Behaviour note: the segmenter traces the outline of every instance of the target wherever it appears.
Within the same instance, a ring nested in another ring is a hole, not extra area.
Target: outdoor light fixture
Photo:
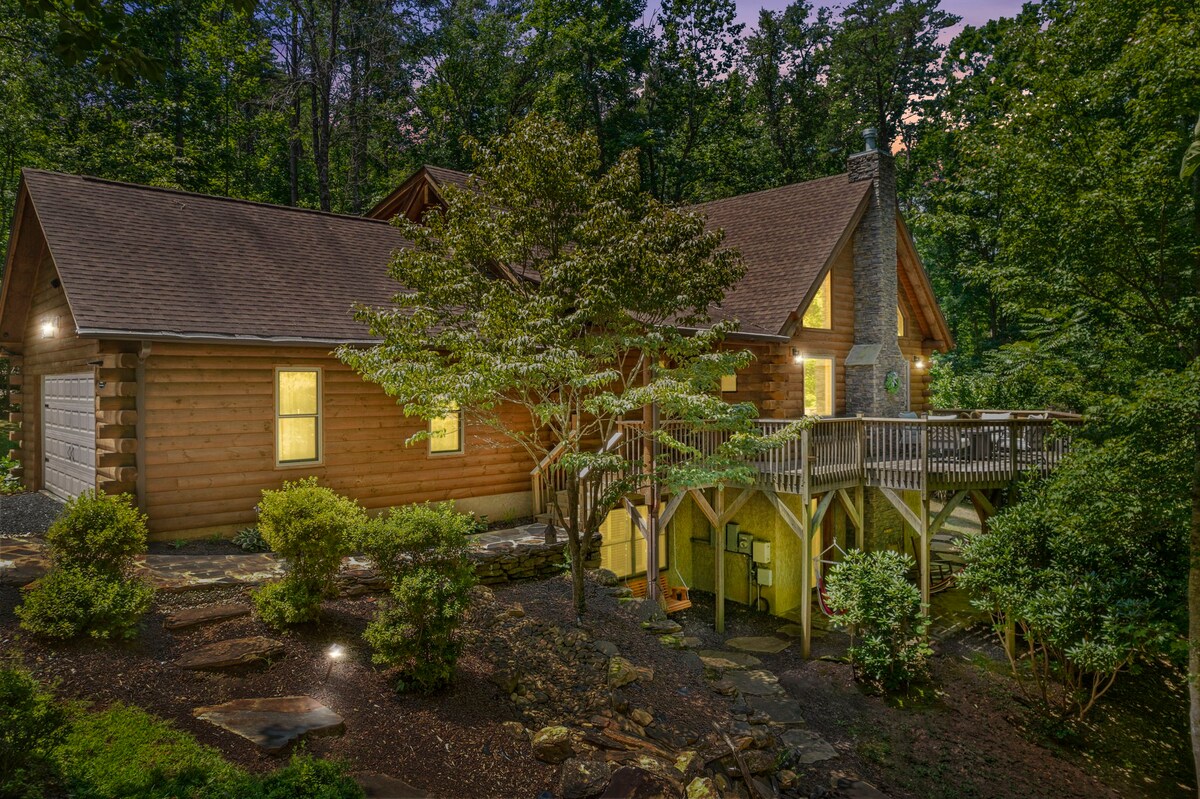
[[[915,368],[919,371],[925,369],[925,361],[921,355],[915,355],[914,358],[914,364]]]
[[[41,327],[42,338],[51,339],[56,337],[58,324],[56,317],[44,321]]]
[[[336,662],[345,656],[345,648],[338,644],[334,644],[329,647],[326,653],[328,661],[328,667],[323,682],[329,678],[333,667]]]
[[[804,361],[804,356],[797,347],[792,347],[792,353],[793,361],[797,364],[802,364]]]

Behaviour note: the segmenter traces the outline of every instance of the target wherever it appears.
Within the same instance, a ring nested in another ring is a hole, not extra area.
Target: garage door
[[[86,490],[94,488],[96,479],[95,404],[94,378],[91,373],[47,376],[43,377],[43,429],[44,457],[43,484],[45,489],[64,499],[73,498]]]

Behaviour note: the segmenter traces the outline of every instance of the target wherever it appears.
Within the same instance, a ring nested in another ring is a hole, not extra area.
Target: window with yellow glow
[[[647,566],[647,541],[635,526],[624,508],[619,508],[610,512],[601,524],[602,544],[600,550],[601,567],[612,571],[620,578],[645,575]],[[658,569],[668,569],[668,530],[661,530],[658,539]],[[645,519],[647,513],[645,506],[639,506],[638,510]]]
[[[320,455],[320,371],[316,369],[282,368],[276,371],[276,454],[278,464],[296,464],[319,462]]]
[[[461,453],[463,449],[463,416],[461,410],[455,410],[445,416],[430,420],[430,453],[435,454],[448,454]]]
[[[830,416],[834,415],[834,361],[833,357],[807,356],[804,361],[804,380],[805,408],[805,415]]]
[[[898,322],[897,327],[897,333],[898,337],[903,337],[905,334],[905,318],[902,310],[898,305],[897,310],[897,318]]]
[[[806,310],[802,319],[802,327],[816,329],[831,329],[831,273],[827,273],[819,289]]]
[[[737,392],[737,374],[731,374],[721,376],[720,388],[722,392],[726,393]]]

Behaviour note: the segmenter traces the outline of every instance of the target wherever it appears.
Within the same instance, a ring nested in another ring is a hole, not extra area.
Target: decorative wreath
[[[884,388],[890,394],[894,394],[899,390],[900,384],[900,379],[898,373],[895,371],[890,371],[885,375]]]

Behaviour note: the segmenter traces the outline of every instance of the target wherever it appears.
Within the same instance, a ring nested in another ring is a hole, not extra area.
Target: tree
[[[747,352],[716,348],[729,326],[706,327],[708,311],[743,274],[738,254],[721,248],[721,233],[706,230],[700,217],[668,208],[642,192],[635,153],[623,153],[609,171],[603,171],[595,135],[572,136],[565,125],[532,114],[489,146],[471,143],[479,167],[469,189],[446,188],[447,211],[429,213],[423,226],[397,220],[414,246],[396,252],[390,272],[402,287],[390,309],[361,308],[357,314],[383,342],[367,349],[343,348],[337,354],[366,379],[381,385],[408,414],[431,420],[460,409],[468,419],[518,443],[537,464],[557,445],[566,489],[566,530],[576,610],[585,610],[583,570],[593,533],[618,497],[636,488],[703,484],[750,480],[751,470],[739,456],[764,443],[752,433],[753,406],[723,403],[716,391],[720,376],[749,361]],[[671,454],[656,471],[631,477],[619,452],[597,452],[597,443],[610,440],[621,420],[652,405],[675,426],[656,428],[651,438]],[[707,458],[689,446],[688,431],[700,428],[729,431],[729,443]]]

